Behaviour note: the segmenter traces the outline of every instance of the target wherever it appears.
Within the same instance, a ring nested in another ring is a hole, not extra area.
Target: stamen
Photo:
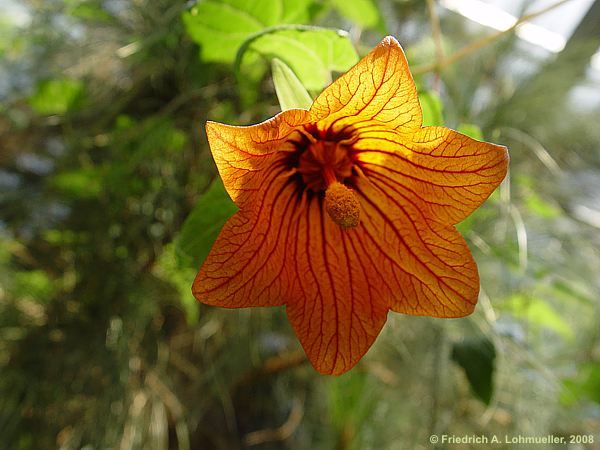
[[[341,183],[335,181],[331,183],[328,182],[328,187],[325,193],[325,209],[332,220],[341,227],[345,229],[356,227],[359,223],[360,219],[360,203],[357,197],[353,191]],[[324,174],[327,178],[326,171]]]
[[[325,185],[328,187],[332,185],[334,183],[338,182],[336,175],[334,171],[331,167],[327,166],[325,167],[324,167],[322,171],[323,177],[325,181]]]

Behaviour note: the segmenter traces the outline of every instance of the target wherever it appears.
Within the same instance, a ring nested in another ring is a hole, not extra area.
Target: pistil
[[[325,194],[325,209],[332,220],[337,224],[344,229],[354,228],[359,224],[360,218],[360,203],[354,191],[338,181],[333,170],[328,166],[323,169],[323,174],[327,187]]]

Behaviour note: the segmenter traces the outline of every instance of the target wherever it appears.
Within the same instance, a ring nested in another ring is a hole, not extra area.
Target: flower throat
[[[353,163],[347,146],[340,142],[334,141],[320,140],[309,134],[309,142],[306,148],[299,158],[298,169],[306,186],[314,192],[325,192],[324,202],[326,211],[332,220],[343,229],[355,228],[360,223],[360,203],[354,191],[345,185],[344,181],[352,175]]]

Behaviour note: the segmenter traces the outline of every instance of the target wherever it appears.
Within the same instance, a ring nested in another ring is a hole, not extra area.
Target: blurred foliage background
[[[426,449],[431,435],[563,436],[566,443],[537,448],[600,449],[600,129],[599,74],[589,64],[600,43],[600,2],[511,2],[517,17],[533,13],[558,14],[570,3],[581,13],[563,49],[552,53],[523,41],[512,29],[499,33],[445,8],[462,2],[401,0],[203,0],[196,4],[164,0],[0,0],[0,449]],[[191,282],[222,223],[235,210],[218,182],[202,126],[207,119],[248,126],[280,111],[269,68],[275,56],[294,71],[313,96],[387,34],[394,34],[404,46],[417,81],[427,124],[445,125],[510,147],[511,174],[486,204],[460,226],[480,267],[482,290],[476,313],[466,319],[440,320],[391,314],[382,334],[359,366],[341,377],[319,376],[308,364],[281,308],[226,311],[197,304],[190,293]],[[439,448],[486,448],[480,444],[439,444]],[[524,444],[499,444],[497,448],[532,448]]]

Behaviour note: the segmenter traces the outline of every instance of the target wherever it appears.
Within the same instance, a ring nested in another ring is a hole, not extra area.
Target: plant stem
[[[455,52],[448,57],[430,64],[418,66],[412,70],[413,75],[419,75],[433,71],[441,72],[442,70],[458,61],[467,57],[484,47],[494,42],[513,31],[520,25],[546,13],[572,0],[561,0],[533,13],[522,16],[509,28],[478,40],[467,46]]]
[[[436,56],[435,66],[436,68],[436,76],[434,82],[434,89],[439,95],[440,89],[440,78],[438,69],[445,58],[444,53],[441,30],[439,17],[435,8],[435,0],[427,0],[427,4],[429,15],[431,29],[435,46]]]

